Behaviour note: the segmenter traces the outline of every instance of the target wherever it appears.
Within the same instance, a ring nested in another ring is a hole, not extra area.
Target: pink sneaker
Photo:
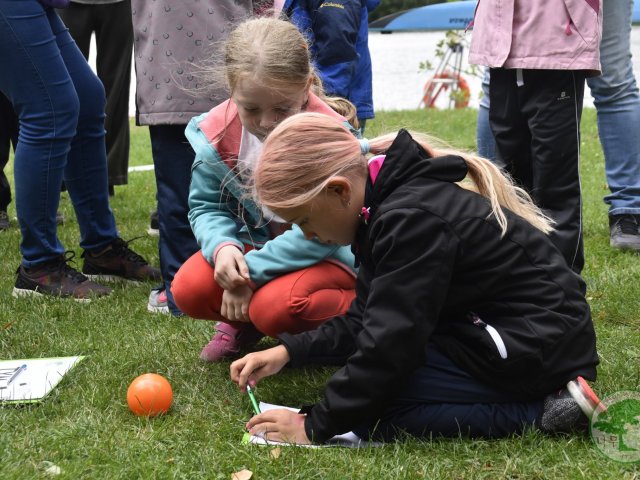
[[[260,332],[250,323],[243,324],[238,328],[223,322],[218,322],[216,326],[216,331],[211,340],[202,350],[200,354],[200,359],[207,362],[216,362],[236,355],[243,349],[255,345],[264,335]]]

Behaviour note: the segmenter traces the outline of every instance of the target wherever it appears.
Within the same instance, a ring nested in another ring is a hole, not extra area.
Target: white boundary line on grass
[[[150,165],[145,165],[129,167],[127,172],[132,172],[149,171],[154,170],[154,165],[152,164]]]

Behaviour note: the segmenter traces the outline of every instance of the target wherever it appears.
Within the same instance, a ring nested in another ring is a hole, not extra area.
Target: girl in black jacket
[[[289,222],[298,224],[308,238],[351,246],[360,264],[355,299],[346,315],[332,319],[314,331],[296,335],[282,334],[280,346],[245,356],[231,365],[231,378],[242,388],[278,371],[287,363],[295,366],[314,363],[341,365],[326,386],[323,398],[301,415],[280,409],[255,416],[247,424],[251,432],[265,435],[269,440],[286,440],[297,443],[321,442],[352,429],[359,435],[390,440],[401,430],[417,436],[430,435],[499,437],[519,432],[528,424],[550,432],[571,430],[584,423],[599,403],[584,379],[595,380],[597,360],[594,331],[582,279],[568,267],[562,255],[547,237],[553,224],[522,191],[487,160],[472,155],[432,149],[426,140],[416,141],[405,131],[368,141],[355,139],[341,124],[320,114],[300,114],[282,122],[267,138],[254,176],[258,201]],[[380,155],[366,159],[369,152]]]

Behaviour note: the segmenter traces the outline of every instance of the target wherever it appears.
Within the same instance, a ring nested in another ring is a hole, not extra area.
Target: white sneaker
[[[148,301],[147,310],[151,313],[170,314],[166,292],[166,290],[162,287],[151,290]]]

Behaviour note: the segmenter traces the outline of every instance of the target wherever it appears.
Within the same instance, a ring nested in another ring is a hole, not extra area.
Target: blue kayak
[[[422,31],[445,30],[465,29],[472,20],[477,0],[472,0],[434,4],[403,11],[383,17],[370,23],[369,30],[385,33],[400,31]],[[635,0],[632,13],[632,24],[640,24],[640,0]]]

